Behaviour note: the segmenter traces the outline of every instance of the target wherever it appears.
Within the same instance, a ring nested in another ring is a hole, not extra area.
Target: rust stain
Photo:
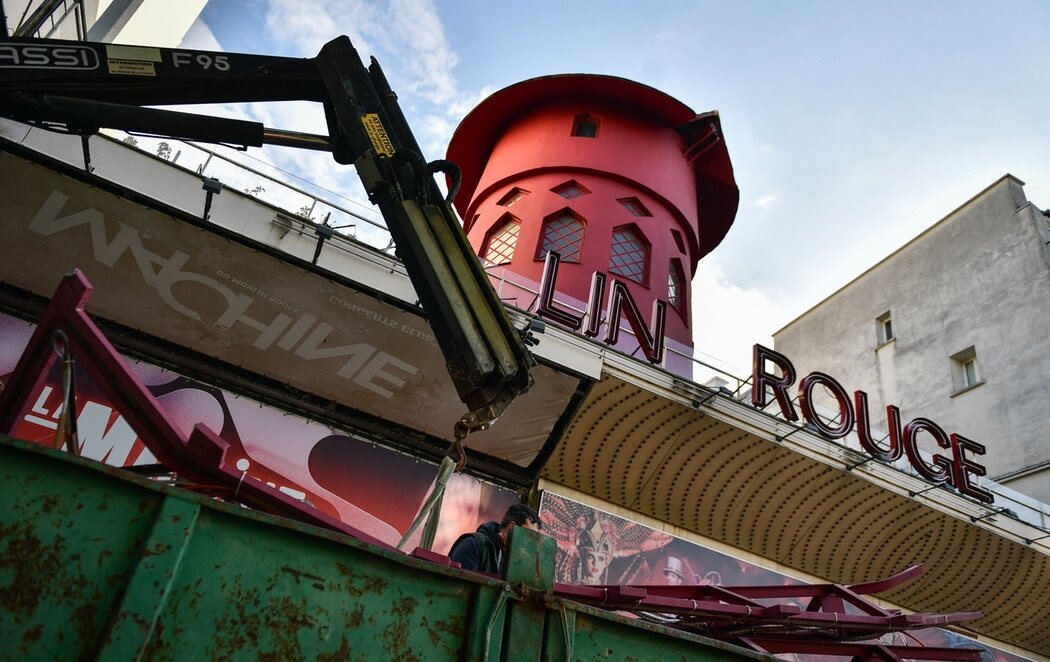
[[[96,616],[98,612],[97,606],[90,603],[82,605],[75,610],[72,620],[75,629],[81,642],[91,642],[96,637],[99,628],[96,624]]]
[[[425,628],[432,645],[435,646],[439,645],[441,638],[441,634],[431,627],[428,618],[422,617],[422,626]]]
[[[289,574],[293,576],[297,585],[300,585],[303,578],[313,580],[312,586],[320,590],[324,590],[323,582],[325,578],[315,575],[297,570],[286,565],[279,569],[281,572]]]
[[[0,608],[16,616],[19,621],[41,621],[40,610],[47,614],[56,609],[61,613],[68,613],[71,627],[59,628],[54,635],[55,639],[63,641],[67,632],[75,633],[83,651],[91,649],[98,636],[99,625],[95,622],[105,610],[106,599],[98,582],[90,582],[79,570],[80,555],[68,555],[65,540],[59,535],[49,542],[39,539],[31,521],[0,527],[0,541],[4,542],[0,554],[0,567],[11,580],[10,585],[0,587]],[[42,624],[27,629],[23,634],[22,648],[39,640],[43,635]]]
[[[436,648],[443,645],[448,660],[459,658],[464,638],[464,617],[460,615],[451,615],[448,620],[437,620],[430,623],[425,616],[422,620],[422,625],[426,630],[432,646]]]
[[[22,638],[23,643],[35,643],[41,638],[43,631],[43,623],[38,623],[37,625],[25,631]]]
[[[58,540],[52,545],[45,545],[25,523],[17,523],[9,527],[0,526],[0,540],[7,541],[4,550],[0,557],[0,567],[7,569],[12,577],[11,584],[0,588],[0,609],[25,616],[32,616],[36,611],[45,592],[55,577],[65,574],[62,562],[63,552]]]
[[[355,629],[361,626],[363,619],[364,609],[362,605],[358,605],[351,613],[348,620],[349,627]]]
[[[404,619],[399,619],[383,630],[383,649],[390,655],[390,659],[399,658],[403,660],[408,648],[408,624]]]
[[[43,497],[40,501],[42,513],[51,514],[56,506],[58,505],[59,501],[57,497],[53,495],[49,495]]]
[[[434,623],[435,628],[451,635],[458,640],[463,638],[464,634],[464,616],[460,614],[453,614],[446,620],[439,620]]]
[[[316,658],[320,662],[344,662],[352,659],[352,649],[345,635],[341,639],[340,647],[335,651],[330,654],[319,653]]]
[[[263,595],[258,588],[244,589],[239,578],[235,578],[230,588],[222,591],[227,609],[214,623],[215,628],[209,653],[213,659],[226,659],[248,655],[260,660],[283,660],[305,659],[300,643],[300,635],[303,630],[312,630],[317,626],[310,613],[310,605],[304,598],[285,595],[277,598],[268,591]]]
[[[413,614],[417,606],[419,605],[419,601],[410,596],[406,596],[396,603],[392,609],[392,612],[399,617],[405,618]]]
[[[343,576],[352,578],[356,577],[356,573],[353,568],[344,562],[338,561],[335,564],[337,571]]]
[[[362,575],[349,565],[343,562],[336,562],[335,565],[338,573],[348,580],[342,587],[348,595],[355,598],[360,597],[366,593],[370,588],[363,588],[359,585],[362,583]],[[365,581],[369,581],[366,576]]]
[[[151,638],[147,641],[143,647],[140,659],[149,660],[153,660],[160,659],[160,654],[164,649],[164,623],[161,619],[156,625]]]
[[[150,628],[150,622],[148,621],[139,614],[135,613],[136,614],[131,614],[131,618],[138,627],[144,632],[148,632]]]
[[[406,596],[393,603],[391,613],[395,618],[394,622],[386,627],[383,633],[383,647],[386,652],[391,655],[391,659],[408,660],[419,660],[410,649],[409,642],[409,626],[419,601],[411,596]],[[370,584],[380,584],[385,588],[388,583],[384,581],[379,582],[370,582]]]

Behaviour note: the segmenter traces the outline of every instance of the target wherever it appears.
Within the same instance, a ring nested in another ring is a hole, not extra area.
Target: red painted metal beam
[[[884,609],[864,599],[861,594],[894,587],[917,576],[922,566],[914,566],[887,579],[848,587],[836,584],[732,587],[695,586],[583,586],[555,584],[555,593],[560,597],[579,601],[608,609],[632,611],[671,626],[772,653],[805,653],[827,655],[847,655],[859,660],[929,659],[934,660],[980,660],[980,649],[940,649],[917,646],[884,646],[875,641],[884,634],[975,620],[981,616],[980,612],[961,612],[946,614],[905,614]],[[768,600],[788,601],[769,605]]]
[[[86,313],[84,309],[94,289],[78,269],[62,280],[0,396],[0,431],[11,433],[27,406],[29,395],[37,391],[57,357],[51,346],[56,331],[64,332],[74,359],[86,369],[106,396],[158,460],[181,478],[209,487],[218,486],[241,502],[263,511],[338,532],[385,549],[394,550],[392,546],[245,475],[227,460],[228,443],[212,431],[199,424],[187,439],[133,371],[129,369],[117,352]]]

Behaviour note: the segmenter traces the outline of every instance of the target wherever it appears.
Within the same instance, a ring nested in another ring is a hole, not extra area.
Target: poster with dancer
[[[539,511],[545,533],[555,538],[558,548],[554,581],[564,583],[590,585],[709,585],[720,586],[799,585],[805,582],[758,565],[576,501],[546,490],[542,495]],[[880,642],[889,645],[905,644],[938,647],[977,647],[983,649],[982,662],[1025,662],[1025,658],[1000,650],[945,629],[928,628],[923,630],[888,634]],[[780,657],[794,661],[817,662],[828,658],[793,654]],[[795,606],[806,608],[800,601]]]

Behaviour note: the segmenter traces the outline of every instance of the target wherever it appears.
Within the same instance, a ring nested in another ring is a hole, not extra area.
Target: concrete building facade
[[[206,5],[208,0],[182,0],[175,2],[164,0],[83,0],[60,2],[36,2],[29,0],[7,0],[3,5],[9,34],[18,37],[34,36],[44,38],[91,41],[122,44],[139,44],[173,48],[178,46]]]
[[[789,357],[802,375],[815,370],[832,375],[851,392],[858,389],[868,392],[874,427],[886,428],[885,406],[900,406],[903,421],[922,416],[986,446],[986,454],[973,459],[987,468],[989,478],[1046,503],[1050,501],[1050,380],[1050,215],[1026,200],[1022,181],[1007,174],[886,258],[774,334],[775,349]],[[931,438],[925,438],[929,452],[938,452]]]

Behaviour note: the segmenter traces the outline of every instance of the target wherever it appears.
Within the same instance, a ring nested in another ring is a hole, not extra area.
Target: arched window
[[[496,226],[489,234],[483,256],[488,262],[499,265],[511,263],[520,231],[520,223],[513,217],[507,214],[504,221]]]
[[[635,228],[628,226],[620,227],[613,231],[609,271],[620,275],[640,284],[646,284],[648,273],[648,247]]]
[[[551,216],[544,220],[542,231],[540,248],[537,255],[537,259],[543,259],[549,251],[558,252],[563,262],[579,262],[581,253],[584,229],[584,224],[581,218],[566,210]]]
[[[686,313],[685,300],[685,279],[679,260],[671,260],[668,271],[667,294],[667,300],[670,306],[675,309],[684,317]]]

